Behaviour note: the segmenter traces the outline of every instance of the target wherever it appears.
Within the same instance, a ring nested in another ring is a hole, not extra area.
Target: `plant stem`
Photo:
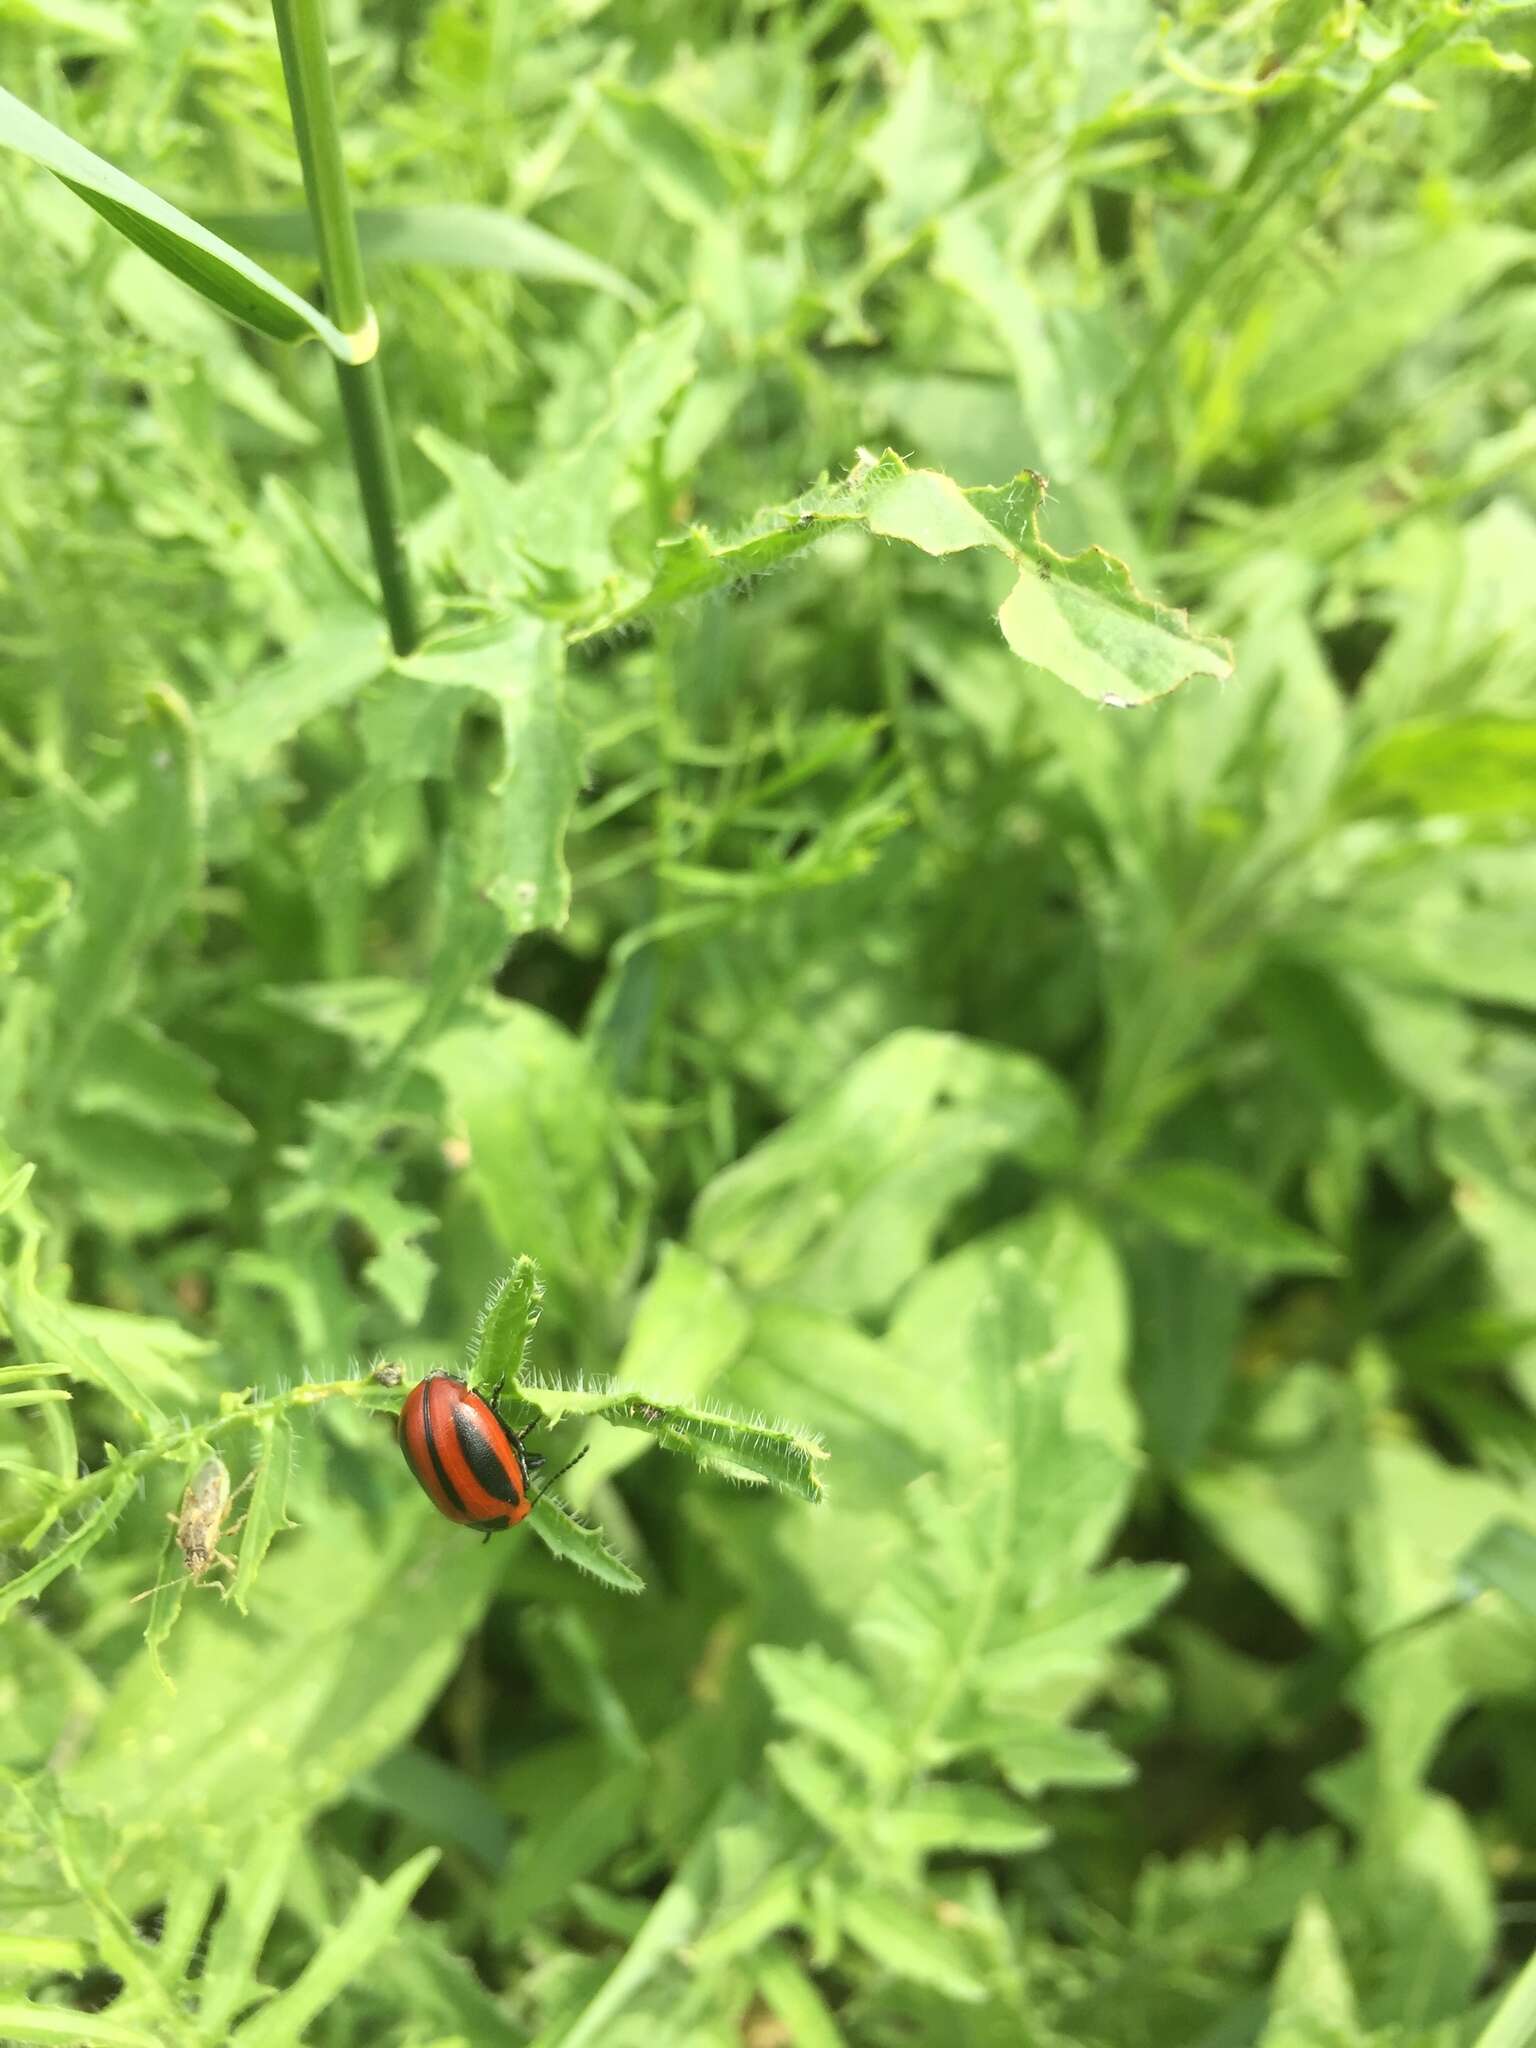
[[[320,0],[271,0],[292,118],[330,318],[349,336],[374,336],[373,352],[354,366],[337,362],[338,383],[348,438],[391,640],[397,654],[409,654],[420,643],[421,631],[406,549],[400,483],[374,324],[348,188]]]

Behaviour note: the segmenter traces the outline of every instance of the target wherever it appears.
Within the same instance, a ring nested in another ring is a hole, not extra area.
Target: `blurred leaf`
[[[651,581],[600,600],[571,635],[579,641],[778,564],[835,528],[863,525],[873,534],[906,541],[929,555],[943,556],[978,548],[1001,553],[1017,570],[1017,580],[996,616],[1014,653],[1107,708],[1129,708],[1162,695],[1196,674],[1225,678],[1232,667],[1225,645],[1195,633],[1184,616],[1141,596],[1124,564],[1098,548],[1060,555],[1039,536],[1035,514],[1045,492],[1043,479],[1026,473],[1008,485],[967,491],[937,471],[909,468],[891,452],[878,459],[863,452],[842,484],[823,483],[787,506],[759,513],[744,537],[724,544],[697,528],[683,541],[667,543]]]
[[[1354,2048],[1363,2041],[1347,1966],[1334,1925],[1323,1902],[1314,1896],[1303,1901],[1274,1980],[1268,2020],[1260,2040],[1263,2048]]]
[[[313,636],[280,660],[258,671],[239,691],[206,714],[202,728],[209,755],[248,771],[255,761],[292,738],[311,720],[345,703],[386,670],[388,652],[381,628],[374,621],[320,627]]]
[[[1077,1143],[1077,1116],[1071,1098],[1042,1065],[1026,1056],[940,1033],[908,1031],[897,1034],[855,1063],[837,1087],[709,1184],[696,1205],[691,1235],[700,1252],[729,1268],[750,1288],[778,1287],[820,1307],[847,1310],[880,1306],[922,1264],[935,1231],[950,1208],[979,1181],[993,1160],[1011,1158],[1046,1172],[1067,1166]]]
[[[1422,816],[1461,816],[1477,818],[1529,818],[1536,814],[1536,721],[1504,717],[1473,717],[1403,724],[1380,738],[1354,765],[1341,790],[1341,800],[1352,811],[1403,810]]]
[[[340,362],[359,360],[349,339],[305,301],[208,230],[82,146],[7,92],[0,91],[0,143],[50,170],[123,235],[230,316],[283,342],[317,336]]]
[[[80,813],[75,825],[80,871],[67,948],[53,978],[58,1028],[53,1056],[44,1077],[48,1100],[58,1100],[73,1081],[99,1024],[110,1015],[145,962],[149,949],[174,917],[200,877],[202,792],[196,736],[189,709],[175,693],[160,687],[147,695],[144,718],[131,729],[129,743],[130,788],[116,808]]]
[[[565,701],[559,634],[535,618],[519,616],[436,646],[397,664],[399,673],[437,688],[471,689],[489,699],[502,723],[502,765],[489,787],[494,825],[477,851],[489,896],[506,911],[511,929],[524,932],[564,924],[570,905],[570,878],[564,855],[565,836],[580,784],[579,738]]]
[[[469,1356],[469,1382],[493,1401],[505,1393],[514,1396],[528,1369],[533,1335],[541,1310],[543,1292],[535,1262],[525,1254],[519,1257],[509,1273],[494,1284],[479,1317]]]
[[[1536,1617],[1536,1534],[1516,1523],[1505,1521],[1491,1524],[1459,1560],[1460,1576],[1470,1588],[1499,1592],[1527,1614]]]
[[[980,2003],[988,1995],[963,1936],[923,1907],[890,1893],[868,1889],[848,1895],[840,1903],[840,1917],[847,1933],[879,1963],[902,1979],[932,1988],[955,2000]]]
[[[646,297],[626,277],[581,249],[529,221],[490,207],[467,205],[426,205],[405,207],[357,208],[355,218],[364,258],[371,263],[398,262],[474,270],[492,270],[558,284],[569,284],[609,293],[640,311],[647,305]],[[307,211],[284,212],[222,212],[209,215],[209,226],[239,246],[269,254],[314,256],[314,232]]]
[[[381,1886],[364,1879],[357,1897],[347,1914],[321,1944],[292,1985],[253,2016],[238,2025],[230,2039],[241,2048],[288,2048],[299,2043],[313,2020],[365,1969],[408,1911],[411,1899],[438,1860],[438,1851],[429,1848],[408,1860]]]
[[[1297,269],[1287,271],[1285,293],[1268,328],[1266,352],[1256,374],[1246,422],[1263,435],[1288,432],[1337,408],[1398,351],[1442,321],[1500,271],[1531,256],[1532,238],[1509,227],[1471,222],[1345,266],[1324,282]]]
[[[739,1418],[723,1410],[654,1401],[646,1393],[618,1388],[568,1389],[525,1378],[518,1391],[553,1425],[568,1415],[597,1416],[613,1424],[648,1432],[661,1447],[687,1454],[702,1463],[740,1476],[751,1475],[812,1502],[820,1498],[822,1483],[816,1464],[827,1456],[821,1444],[792,1427]]]
[[[247,1611],[258,1573],[276,1535],[289,1526],[286,1509],[293,1450],[293,1428],[286,1416],[279,1415],[263,1419],[254,1465],[254,1479],[236,1568],[230,1587],[230,1596],[243,1613]]]
[[[1180,1241],[1220,1253],[1254,1273],[1285,1272],[1333,1273],[1341,1269],[1343,1257],[1330,1246],[1277,1213],[1246,1180],[1212,1163],[1189,1160],[1154,1164],[1136,1169],[1118,1183],[1118,1193],[1159,1230]]]

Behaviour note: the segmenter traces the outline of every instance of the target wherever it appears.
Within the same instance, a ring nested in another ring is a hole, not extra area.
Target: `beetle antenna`
[[[549,1490],[552,1484],[567,1473],[586,1456],[590,1446],[586,1446],[563,1467],[546,1480],[530,1503],[530,1513]]]

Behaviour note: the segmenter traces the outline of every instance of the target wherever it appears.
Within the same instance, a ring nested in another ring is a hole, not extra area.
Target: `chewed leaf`
[[[790,503],[761,512],[741,534],[720,539],[701,525],[659,545],[650,581],[626,586],[616,595],[606,592],[600,605],[572,629],[568,637],[576,645],[615,628],[734,585],[778,567],[838,528],[860,525],[874,485],[895,480],[904,472],[898,457],[889,454],[871,466],[858,465],[844,482],[823,481]]]
[[[1194,633],[1185,614],[1149,600],[1138,590],[1125,564],[1096,546],[1067,557],[1056,552],[1040,536],[1037,519],[1045,496],[1045,480],[1026,472],[1009,485],[965,491],[934,471],[913,471],[874,493],[869,512],[870,530],[906,540],[937,556],[981,545],[1019,564],[1020,575],[997,616],[1006,640],[1016,654],[1096,701],[1126,708],[1163,695],[1197,674],[1226,677],[1233,663],[1225,643]]]
[[[1162,696],[1192,676],[1229,676],[1233,661],[1224,642],[1195,632],[1185,614],[1140,593],[1124,563],[1095,546],[1074,555],[1060,555],[1039,535],[1038,515],[1046,493],[1045,480],[1026,471],[1007,486],[966,489],[939,471],[910,468],[889,450],[878,459],[864,452],[842,482],[825,481],[797,500],[761,514],[741,536],[720,540],[701,527],[659,548],[650,581],[610,593],[570,633],[577,642],[775,568],[839,527],[858,527],[940,558],[980,548],[1001,554],[1019,570],[997,617],[1012,652],[1098,703],[1126,709]]]

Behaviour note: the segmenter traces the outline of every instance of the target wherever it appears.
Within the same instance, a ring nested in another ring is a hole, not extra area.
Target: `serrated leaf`
[[[525,1254],[519,1257],[510,1272],[494,1285],[483,1307],[469,1353],[469,1383],[492,1402],[504,1393],[514,1395],[528,1365],[532,1335],[541,1313],[543,1289],[534,1260]]]
[[[990,1722],[984,1718],[957,1728],[953,1738],[968,1748],[982,1748],[995,1762],[1010,1786],[1029,1797],[1050,1786],[1103,1787],[1129,1783],[1136,1775],[1135,1765],[1098,1732],[1044,1722],[1020,1715],[1009,1715]]]
[[[176,1130],[216,1142],[247,1145],[254,1135],[250,1122],[215,1092],[216,1071],[211,1064],[140,1016],[107,1018],[95,1034],[81,1069],[71,1105],[78,1112],[121,1116],[151,1129]]]
[[[597,1417],[613,1425],[645,1431],[663,1448],[683,1452],[704,1465],[752,1475],[814,1503],[822,1497],[822,1482],[818,1468],[828,1453],[816,1439],[787,1425],[775,1426],[736,1416],[725,1410],[654,1401],[641,1392],[613,1388],[571,1389],[525,1380],[519,1391],[552,1424],[569,1415]]]
[[[829,1744],[857,1766],[872,1785],[893,1782],[902,1767],[902,1754],[896,1732],[867,1679],[850,1665],[832,1659],[814,1645],[796,1651],[763,1645],[752,1650],[752,1663],[783,1721]]]
[[[1029,475],[1010,485],[965,491],[934,471],[914,471],[872,493],[868,514],[871,531],[907,540],[933,554],[968,546],[987,546],[1017,564],[1020,574],[997,617],[1013,652],[1098,703],[1124,709],[1161,696],[1197,674],[1223,678],[1233,671],[1229,649],[1194,632],[1186,616],[1141,595],[1124,563],[1096,546],[1064,557],[1042,539],[1037,522],[1044,481]],[[979,524],[973,541],[962,536],[973,512]]]
[[[246,1613],[257,1576],[276,1535],[288,1525],[286,1503],[293,1458],[293,1426],[285,1413],[260,1417],[258,1446],[253,1459],[254,1478],[235,1570],[228,1592],[241,1612]]]
[[[1015,1625],[1011,1640],[985,1655],[979,1668],[980,1682],[989,1695],[1034,1686],[1044,1676],[1060,1669],[1092,1668],[1103,1650],[1144,1624],[1180,1589],[1186,1573],[1177,1565],[1140,1566],[1120,1564],[1084,1580],[1025,1613]]]
[[[202,2039],[212,2045],[225,2039],[236,2013],[244,2009],[252,1999],[260,1956],[271,1926],[281,1906],[297,1846],[297,1830],[287,1825],[267,1825],[258,1830],[253,1843],[228,1873],[223,1904],[212,1931],[199,1980],[198,2021]]]
[[[1226,644],[1196,633],[1185,615],[1147,598],[1137,589],[1125,564],[1098,547],[1062,556],[1040,536],[1036,514],[1044,493],[1044,479],[1025,473],[1008,486],[965,489],[938,471],[910,468],[889,450],[879,460],[863,451],[844,481],[823,483],[790,504],[760,513],[742,537],[721,542],[700,527],[678,542],[664,543],[651,579],[595,600],[570,631],[578,642],[776,566],[838,528],[863,525],[873,534],[903,541],[939,557],[978,548],[999,553],[1016,567],[1017,579],[997,618],[1014,653],[1107,708],[1127,708],[1150,701],[1196,675],[1225,678],[1233,668]]]
[[[137,1422],[153,1425],[164,1421],[161,1410],[144,1385],[80,1323],[71,1304],[56,1301],[41,1293],[27,1274],[19,1274],[11,1284],[0,1274],[0,1299],[12,1332],[33,1356],[62,1362],[77,1380],[100,1387]]]
[[[1355,2048],[1363,2042],[1349,1972],[1337,1933],[1323,1900],[1313,1895],[1303,1901],[1274,1979],[1267,2023],[1257,2048]]]
[[[551,1554],[582,1569],[615,1590],[630,1593],[644,1591],[644,1581],[608,1547],[600,1531],[578,1518],[552,1495],[541,1497],[528,1519],[529,1526]]]

